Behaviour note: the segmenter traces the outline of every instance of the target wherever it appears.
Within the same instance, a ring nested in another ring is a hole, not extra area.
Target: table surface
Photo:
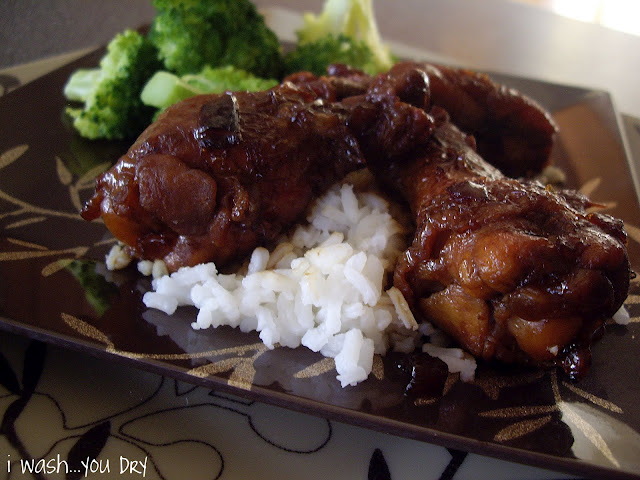
[[[361,429],[218,395],[149,374],[112,366],[80,354],[49,348],[38,367],[39,383],[28,405],[33,411],[29,425],[42,427],[41,432],[29,432],[26,416],[9,418],[24,444],[32,446],[31,458],[67,451],[87,439],[99,440],[108,428],[110,441],[103,451],[103,459],[111,461],[111,473],[117,474],[123,462],[150,459],[146,478],[180,478],[184,463],[191,463],[200,471],[218,472],[221,479],[252,478],[259,467],[263,478],[297,478],[296,473],[321,465],[326,469],[317,478],[423,478],[425,464],[431,467],[426,478],[471,479],[518,478],[522,479],[573,478],[565,475],[446,449]],[[640,98],[629,72],[640,72],[640,38],[564,18],[531,6],[503,0],[378,0],[375,5],[384,39],[430,52],[432,56],[475,68],[509,73],[543,80],[609,91],[621,112],[640,118]],[[33,73],[57,64],[66,57],[43,59],[105,43],[122,28],[148,23],[154,12],[148,0],[114,0],[88,3],[82,0],[3,0],[0,4],[0,67],[29,79]],[[25,376],[27,352],[42,348],[27,340],[2,333],[0,337],[0,412],[15,399],[6,378]],[[0,459],[8,458],[6,468],[0,468],[0,478],[21,478],[18,460],[20,452],[7,436],[0,435]],[[255,0],[261,8],[280,6],[294,11],[319,10],[322,0]],[[201,433],[202,417],[189,403],[206,414],[208,431],[241,432],[223,442]],[[151,431],[168,430],[178,425],[186,433],[176,436],[169,432],[160,439],[145,437]],[[634,118],[627,116],[629,131],[640,128]],[[108,381],[95,382],[92,375],[100,370]],[[162,465],[163,458],[181,459]],[[130,478],[143,476],[129,470]],[[92,478],[113,478],[98,473]],[[246,460],[260,456],[268,461]],[[232,452],[230,446],[243,447]]]

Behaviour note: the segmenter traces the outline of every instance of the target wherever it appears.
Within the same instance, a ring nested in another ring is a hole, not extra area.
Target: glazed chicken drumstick
[[[421,98],[428,95],[428,74],[420,76],[421,67],[401,66],[380,77],[371,85],[365,101],[356,103],[350,125],[356,131],[369,166],[381,183],[405,198],[414,216],[416,229],[412,244],[401,257],[395,270],[394,283],[403,293],[417,316],[439,326],[476,357],[510,362],[561,365],[573,378],[585,374],[590,359],[589,346],[595,331],[621,307],[628,291],[630,271],[626,250],[626,236],[621,222],[607,215],[586,211],[594,204],[575,191],[555,191],[535,182],[524,182],[506,177],[476,153],[474,138],[461,132],[443,109],[434,106],[428,114]],[[411,137],[412,149],[397,150],[398,139],[389,142],[387,137],[400,134]],[[425,125],[432,123],[426,136],[415,132],[416,117]],[[394,100],[380,96],[379,92],[395,90],[399,96]],[[412,115],[405,99],[415,104]]]
[[[520,177],[538,173],[548,162],[557,128],[552,118],[537,102],[515,90],[494,82],[485,74],[463,69],[431,64],[416,64],[417,68],[425,71],[429,79],[430,95],[430,103],[446,110],[453,124],[464,132],[474,136],[478,153],[507,176]]]
[[[421,106],[428,109],[431,104],[441,107],[449,114],[452,123],[466,133],[474,136],[479,154],[507,176],[520,177],[539,173],[548,163],[557,128],[549,113],[532,99],[513,89],[492,81],[487,75],[462,68],[456,68],[430,63],[401,62],[391,67],[396,84],[401,73],[418,72],[427,79],[428,92],[428,105]],[[342,65],[331,65],[328,70],[328,76],[319,78],[304,73],[294,74],[287,79],[295,83],[312,85],[318,95],[323,96],[327,85],[337,85],[343,97],[362,95],[369,90],[369,96],[394,95],[393,89],[408,87],[391,86],[361,72],[349,69]],[[378,86],[373,85],[378,80]]]
[[[273,240],[287,227],[301,219],[311,201],[348,172],[364,165],[357,142],[346,126],[345,112],[335,103],[339,81],[325,87],[323,95],[332,101],[324,101],[311,89],[286,82],[265,92],[197,96],[170,107],[137,140],[125,155],[108,171],[97,179],[95,193],[82,212],[87,221],[101,217],[109,230],[124,244],[133,257],[141,259],[163,259],[169,270],[211,261],[221,267],[248,254],[253,248]]]

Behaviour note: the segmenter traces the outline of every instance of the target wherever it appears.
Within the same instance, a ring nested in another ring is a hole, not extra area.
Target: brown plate
[[[576,474],[612,478],[640,478],[640,406],[637,380],[640,376],[639,283],[634,281],[627,306],[632,319],[628,326],[611,325],[593,350],[594,363],[588,377],[572,384],[553,371],[528,370],[481,365],[474,383],[461,383],[455,374],[448,377],[442,397],[418,398],[404,395],[407,379],[397,366],[399,359],[395,354],[376,359],[375,376],[355,387],[341,388],[329,361],[305,349],[265,349],[257,335],[226,328],[193,331],[190,326],[196,311],[184,307],[171,317],[144,307],[141,298],[150,283],[132,269],[108,273],[102,259],[114,241],[101,222],[86,223],[77,215],[82,202],[92,193],[94,176],[117,159],[128,145],[111,142],[92,142],[76,137],[65,118],[62,86],[75,68],[95,66],[103,52],[97,51],[0,98],[0,318],[1,328],[201,385],[312,414],[441,445]],[[631,168],[628,163],[615,112],[607,93],[497,75],[497,79],[534,97],[552,112],[562,131],[553,156],[567,174],[571,187],[580,188],[625,221],[630,235],[629,251],[634,270],[640,269],[640,212]]]

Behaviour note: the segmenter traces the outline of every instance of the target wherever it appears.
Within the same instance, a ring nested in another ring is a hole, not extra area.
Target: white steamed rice
[[[153,290],[143,296],[146,307],[158,309],[170,315],[180,306],[195,306],[198,310],[193,329],[203,329],[225,325],[239,328],[242,332],[257,331],[263,343],[271,349],[277,345],[293,348],[304,346],[334,360],[338,379],[343,387],[364,381],[371,374],[374,354],[383,354],[390,349],[406,352],[413,352],[422,333],[438,338],[439,332],[429,325],[418,326],[401,292],[394,287],[385,291],[385,284],[398,256],[406,247],[407,229],[390,214],[391,206],[386,199],[364,188],[345,183],[337,185],[316,201],[308,217],[308,223],[298,227],[271,251],[261,247],[254,250],[248,263],[236,273],[226,274],[219,272],[213,263],[182,268],[168,276],[162,262],[139,262],[138,267],[143,274],[153,276]],[[464,380],[473,380],[476,364],[470,355],[456,349],[425,347],[430,354],[443,358],[451,372],[460,372]],[[110,264],[125,265],[120,252],[115,252]],[[360,184],[370,181],[362,175],[351,178]]]

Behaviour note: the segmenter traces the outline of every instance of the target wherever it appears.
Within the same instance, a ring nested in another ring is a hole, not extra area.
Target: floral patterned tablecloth
[[[326,479],[475,479],[555,479],[572,477],[384,434],[227,395],[114,363],[6,333],[0,333],[0,412],[2,419],[0,442],[0,478],[15,479],[147,478],[152,479]]]

